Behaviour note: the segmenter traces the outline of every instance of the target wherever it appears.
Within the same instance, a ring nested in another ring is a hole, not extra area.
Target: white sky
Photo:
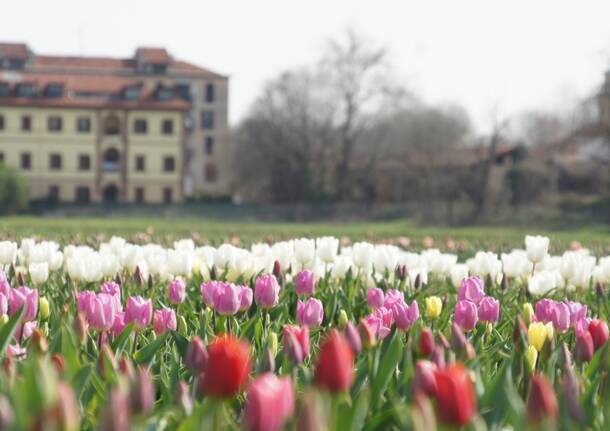
[[[610,0],[514,0],[398,0],[394,1],[328,0],[102,0],[2,0],[0,40],[27,42],[36,52],[54,54],[130,56],[137,45],[161,45],[167,47],[174,56],[231,75],[230,117],[233,124],[242,117],[266,80],[287,68],[305,64],[318,56],[327,38],[339,36],[350,26],[379,43],[387,45],[399,80],[428,102],[458,102],[467,108],[481,133],[490,126],[492,107],[498,106],[502,115],[512,115],[520,110],[540,108],[558,110],[575,99],[589,94],[600,84],[610,59]]]

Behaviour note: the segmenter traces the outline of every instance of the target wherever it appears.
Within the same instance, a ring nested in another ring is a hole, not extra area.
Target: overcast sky
[[[242,117],[266,80],[287,68],[305,64],[318,56],[327,38],[340,36],[350,26],[379,43],[387,45],[398,79],[429,103],[452,102],[463,104],[481,132],[488,128],[493,107],[497,106],[504,117],[522,110],[540,108],[559,110],[571,101],[589,94],[601,84],[603,73],[610,64],[610,1],[514,0],[416,0],[377,1],[343,0],[213,0],[98,0],[3,0],[0,40],[27,42],[34,50],[42,53],[123,56],[130,56],[137,45],[159,45],[167,47],[175,56],[229,75],[231,79],[230,117],[233,124]]]

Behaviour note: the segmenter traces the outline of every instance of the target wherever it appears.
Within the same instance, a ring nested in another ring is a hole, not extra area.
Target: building
[[[189,195],[227,195],[230,181],[226,164],[228,153],[228,79],[224,76],[173,58],[164,48],[138,48],[132,58],[72,57],[37,55],[26,44],[0,43],[0,160],[21,170],[31,183],[32,199],[71,202],[179,202]]]

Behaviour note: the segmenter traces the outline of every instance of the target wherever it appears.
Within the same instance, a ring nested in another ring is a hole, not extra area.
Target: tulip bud
[[[419,338],[419,345],[418,343],[419,350],[419,354],[426,357],[432,354],[432,353],[436,347],[434,340],[433,332],[428,328],[423,328]]]
[[[317,386],[328,390],[334,393],[345,391],[350,387],[354,379],[354,355],[351,347],[343,335],[335,329],[331,329],[325,340],[322,342],[316,363],[314,379]]]
[[[187,416],[191,415],[193,408],[193,402],[188,384],[184,380],[180,380],[177,385],[175,399],[175,403],[184,413]]]
[[[361,319],[358,326],[359,331],[362,344],[362,347],[366,350],[371,349],[375,346],[377,342],[375,333],[372,327],[363,319]]]
[[[282,274],[280,261],[276,260],[275,259],[272,272],[275,277],[279,279],[281,276]]]
[[[488,286],[493,286],[494,282],[490,274],[487,274],[485,284]]]
[[[194,372],[198,373],[204,371],[207,363],[208,357],[208,353],[206,347],[205,347],[201,338],[197,336],[194,336],[188,346],[184,361],[187,368]]]
[[[449,342],[445,336],[440,332],[438,332],[437,335],[437,340],[440,345],[443,349],[448,350],[452,347],[451,346]]]
[[[596,295],[601,298],[605,297],[604,296],[604,290],[602,284],[598,281],[597,283],[596,281],[595,287]]]
[[[139,266],[136,266],[135,272],[134,275],[134,280],[137,286],[140,287],[142,286],[143,282],[144,282],[142,273]]]
[[[118,363],[119,369],[122,374],[126,376],[129,380],[133,380],[136,379],[136,373],[132,361],[125,356],[121,356]]]
[[[415,290],[419,290],[421,287],[421,275],[419,272],[416,277],[414,282],[414,286]]]
[[[115,387],[110,392],[110,394],[107,398],[107,404],[102,415],[101,425],[100,429],[103,431],[108,431],[129,430],[130,428],[129,408],[130,402],[129,398],[125,392],[119,387]]]
[[[44,297],[40,297],[39,302],[39,315],[41,320],[43,321],[47,320],[50,314],[50,310],[49,301]]]
[[[565,397],[568,413],[576,422],[582,423],[586,419],[586,414],[579,401],[580,391],[580,384],[576,376],[573,367],[567,368],[562,381],[562,391]]]
[[[120,273],[118,271],[117,273],[114,280],[117,285],[122,286],[122,278]]]
[[[294,332],[284,330],[283,340],[284,352],[288,359],[295,364],[300,364],[303,360],[305,356],[301,345]]]
[[[31,345],[35,353],[41,354],[45,354],[48,350],[48,342],[42,331],[39,328],[34,329],[31,341]]]
[[[64,371],[65,367],[65,361],[63,355],[60,354],[62,353],[53,353],[51,357],[52,362],[53,362],[58,373],[60,373],[60,374]]]
[[[556,397],[552,387],[546,378],[541,374],[535,374],[532,378],[532,385],[527,404],[528,419],[530,423],[537,424],[546,419],[555,420],[558,416],[558,407]]]
[[[20,271],[17,273],[18,285],[21,286],[25,286],[25,284],[24,275],[22,271]]]
[[[53,410],[52,416],[58,427],[50,427],[52,428],[67,431],[77,431],[80,427],[80,418],[77,400],[71,385],[65,382],[59,382],[57,386],[57,402]]]
[[[530,345],[525,352],[525,358],[528,369],[530,372],[534,372],[538,355],[538,351],[532,346]]]
[[[259,367],[259,372],[262,373],[268,372],[275,373],[275,356],[270,348],[267,348],[264,352],[260,360]]]
[[[269,332],[267,336],[267,346],[270,350],[274,358],[277,354],[278,350],[278,336],[276,332],[270,331]]]
[[[430,358],[431,362],[432,362],[436,365],[438,369],[444,369],[446,365],[445,356],[445,351],[443,347],[441,346],[437,346],[432,352]]]
[[[101,377],[107,378],[110,370],[116,370],[116,359],[114,354],[112,350],[108,344],[104,343],[101,348],[98,359],[98,365]]]
[[[488,338],[492,335],[493,331],[493,324],[491,322],[487,322],[486,329],[486,335]]]
[[[581,331],[576,334],[576,341],[574,351],[574,358],[579,362],[587,362],[591,361],[594,351],[594,344],[593,339],[589,331]]]
[[[150,374],[147,369],[140,367],[136,374],[136,378],[131,383],[130,399],[131,405],[131,411],[136,414],[145,413],[152,410],[155,399],[155,388]]]
[[[148,291],[150,292],[152,290],[154,282],[153,284],[153,281],[152,274],[149,274],[148,276],[147,283]]]
[[[2,314],[4,315],[0,315],[0,328],[6,324],[10,319],[8,315],[6,314]]]
[[[509,288],[509,277],[505,274],[507,273],[503,273],[501,284],[500,286],[503,291]]]
[[[524,303],[523,306],[522,311],[523,319],[525,324],[528,325],[532,322],[532,318],[535,314],[533,307],[530,303]]]
[[[187,323],[185,318],[181,315],[180,314],[177,318],[177,329],[179,333],[183,335],[187,334]]]
[[[339,312],[338,322],[338,326],[341,330],[345,329],[349,319],[345,310],[341,309]]]
[[[78,313],[73,323],[75,333],[77,337],[80,344],[84,344],[87,338],[88,330],[88,324],[85,317],[82,313]]]
[[[545,325],[547,340],[550,342],[552,342],[554,338],[554,327],[552,322],[547,322]]]
[[[359,354],[362,349],[362,343],[359,331],[358,330],[351,321],[348,321],[346,325],[344,330],[344,334],[347,340],[355,354]]]
[[[6,429],[10,429],[14,422],[14,412],[12,407],[8,399],[4,395],[0,395],[0,429],[4,430]]]
[[[401,282],[406,280],[406,276],[407,272],[406,269],[406,265],[397,265],[395,272],[396,274],[396,278],[401,281]]]

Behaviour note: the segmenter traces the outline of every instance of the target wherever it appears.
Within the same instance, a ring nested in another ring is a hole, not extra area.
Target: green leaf
[[[86,388],[93,371],[93,365],[89,364],[79,369],[76,373],[73,378],[71,382],[73,387],[74,387],[79,399],[82,394]]]
[[[149,363],[153,358],[157,352],[164,344],[167,336],[167,332],[159,336],[154,340],[139,350],[134,354],[134,359],[138,364]]]
[[[188,348],[189,342],[189,340],[181,334],[179,332],[172,330],[171,333],[173,337],[177,347],[179,354],[184,358],[186,354]]]
[[[112,348],[116,355],[116,356],[120,356],[120,355],[125,349],[129,340],[135,324],[135,322],[131,322],[127,324],[121,333],[114,341],[112,344]]]
[[[14,334],[16,328],[25,312],[25,308],[23,305],[9,320],[0,330],[0,355],[4,353],[9,344]]]
[[[377,406],[381,397],[386,390],[396,366],[397,366],[403,352],[403,343],[401,337],[401,333],[395,332],[382,359],[377,372],[372,382],[372,398]]]

